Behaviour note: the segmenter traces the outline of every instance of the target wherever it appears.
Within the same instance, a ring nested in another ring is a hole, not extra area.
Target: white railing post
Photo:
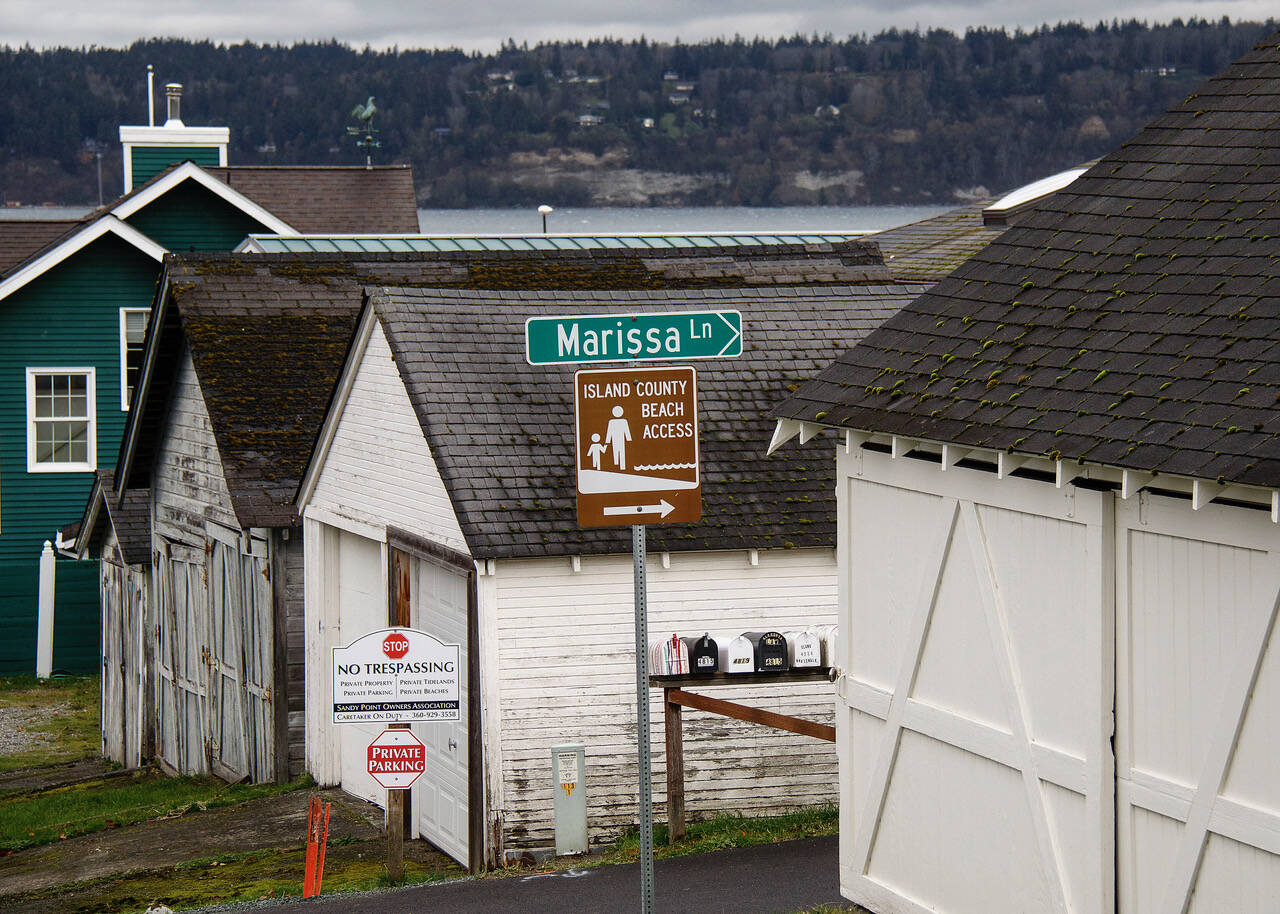
[[[45,679],[50,678],[52,671],[56,560],[50,541],[46,540],[41,553],[39,567],[38,617],[36,678]]]

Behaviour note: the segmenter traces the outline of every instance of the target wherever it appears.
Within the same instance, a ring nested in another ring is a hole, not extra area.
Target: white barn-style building
[[[306,538],[308,770],[320,781],[380,801],[382,795],[365,771],[362,752],[375,728],[331,724],[329,653],[334,648],[395,619],[464,645],[468,712],[459,724],[415,727],[429,747],[428,773],[411,801],[417,831],[460,859],[500,860],[553,843],[551,745],[577,742],[586,746],[586,792],[592,841],[608,840],[637,818],[631,540],[627,528],[581,529],[574,514],[573,366],[530,366],[525,360],[523,322],[534,315],[724,309],[741,310],[747,335],[744,356],[698,364],[705,511],[700,524],[649,527],[650,634],[802,629],[834,620],[835,590],[830,462],[805,455],[775,464],[762,458],[769,431],[767,389],[756,382],[797,383],[924,288],[887,281],[878,257],[858,266],[851,250],[819,243],[756,251],[694,252],[704,273],[747,275],[755,287],[635,290],[621,268],[617,288],[588,291],[381,290],[371,294],[298,499]],[[687,804],[694,818],[724,810],[758,814],[834,801],[835,756],[830,744],[720,718],[686,722]],[[830,686],[824,683],[719,688],[715,695],[822,722],[830,720]],[[661,691],[654,692],[656,806],[662,804]],[[840,285],[794,285],[797,277],[830,275],[844,273]]]
[[[1280,36],[1274,36],[1071,184],[852,349],[782,405],[772,447],[837,428],[841,654],[836,721],[840,759],[842,892],[878,914],[1010,914],[1029,911],[1083,914],[1266,914],[1280,909],[1280,646],[1276,620],[1280,597],[1280,213]]]

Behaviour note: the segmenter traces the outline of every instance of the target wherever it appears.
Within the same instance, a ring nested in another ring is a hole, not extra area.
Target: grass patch
[[[90,781],[38,793],[0,797],[0,851],[10,851],[60,840],[75,834],[82,834],[179,814],[192,809],[210,809],[311,786],[311,778],[305,777],[288,784],[230,785],[212,778],[170,778],[153,771],[139,771],[105,780]]]
[[[41,681],[32,676],[0,677],[0,707],[40,712],[34,719],[23,724],[23,730],[37,738],[37,744],[10,754],[0,755],[0,773],[33,767],[68,763],[98,756],[100,751],[99,704],[99,677],[60,677]]]
[[[736,847],[746,847],[804,838],[838,834],[838,807],[831,805],[794,811],[777,817],[748,817],[730,814],[721,814],[709,819],[688,824],[685,837],[675,844],[669,843],[666,824],[654,825],[654,856],[658,859],[691,855]],[[603,863],[627,862],[639,856],[639,829],[630,829],[603,853]]]
[[[161,902],[176,910],[273,898],[301,897],[306,852],[300,841],[296,847],[224,854],[153,871],[121,877],[87,881],[20,897],[25,902],[48,899],[60,914],[142,914],[151,903]],[[323,895],[347,891],[365,891],[392,886],[386,875],[383,840],[331,843],[326,856]],[[435,882],[466,875],[464,869],[434,853],[429,860],[404,862],[405,880],[399,885]]]

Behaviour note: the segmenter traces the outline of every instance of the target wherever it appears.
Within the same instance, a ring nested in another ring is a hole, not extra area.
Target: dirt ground
[[[242,892],[255,886],[302,880],[310,791],[299,790],[253,801],[69,838],[54,844],[25,849],[0,857],[0,909],[9,914],[72,914],[84,912],[143,910],[154,902],[190,904],[206,895],[210,904],[231,884]],[[314,791],[332,804],[325,874],[359,871],[376,880],[386,861],[382,810],[335,789]],[[102,762],[85,762],[38,771],[18,772],[0,778],[0,789],[36,789],[111,775]],[[405,842],[405,862],[462,875],[462,870],[421,840]]]

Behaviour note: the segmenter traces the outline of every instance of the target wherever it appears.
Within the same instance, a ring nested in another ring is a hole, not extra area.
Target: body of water
[[[547,217],[547,231],[555,233],[605,234],[634,233],[690,233],[713,232],[736,233],[844,233],[882,230],[927,218],[946,211],[947,207],[901,206],[824,206],[765,208],[737,207],[583,208],[557,209]],[[542,231],[541,215],[533,208],[521,209],[419,209],[420,231],[430,234],[530,234]],[[77,219],[89,212],[89,207],[0,207],[0,219]]]
[[[765,208],[735,207],[583,208],[557,209],[547,217],[547,232],[588,234],[737,232],[742,233],[831,232],[877,231],[925,219],[946,211],[948,207],[898,206],[821,206]],[[541,232],[541,217],[535,208],[512,210],[486,209],[443,210],[419,209],[419,224],[424,234],[524,234]]]

